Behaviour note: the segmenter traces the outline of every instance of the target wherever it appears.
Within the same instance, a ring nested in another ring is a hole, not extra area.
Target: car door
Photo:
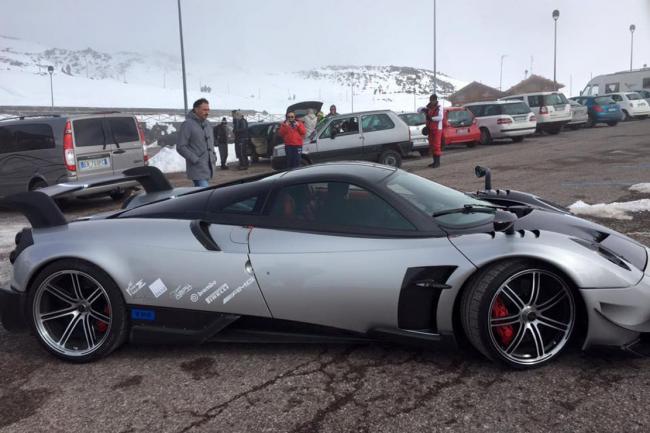
[[[389,144],[398,144],[408,140],[408,137],[400,136],[395,124],[389,116],[385,113],[376,113],[361,116],[361,126],[363,137],[363,159],[374,161],[378,158],[383,149],[383,146]]]
[[[98,116],[86,118],[76,118],[71,121],[77,167],[77,175],[79,179],[96,176],[113,174],[113,148],[108,140],[103,118]]]
[[[267,207],[268,225],[261,224],[252,229],[249,239],[250,259],[264,297],[274,318],[327,326],[359,332],[365,332],[375,327],[397,327],[399,297],[402,285],[409,268],[463,260],[446,238],[414,238],[415,227],[398,211],[371,191],[345,182],[314,182],[285,186],[273,195]]]
[[[107,116],[105,119],[105,125],[107,133],[107,142],[111,144],[112,149],[113,173],[120,174],[127,169],[144,165],[144,160],[143,145],[141,141],[136,120],[133,116]]]
[[[363,143],[363,136],[359,127],[359,120],[358,116],[337,116],[331,120],[325,127],[317,138],[315,151],[312,147],[313,143],[309,144],[309,152],[313,161],[350,160],[360,159],[362,157]]]

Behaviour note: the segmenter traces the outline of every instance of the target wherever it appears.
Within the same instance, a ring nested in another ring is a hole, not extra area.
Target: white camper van
[[[591,96],[622,92],[637,91],[644,89],[650,89],[650,68],[643,68],[630,71],[626,71],[597,76],[590,80],[585,89],[581,92],[581,96]]]

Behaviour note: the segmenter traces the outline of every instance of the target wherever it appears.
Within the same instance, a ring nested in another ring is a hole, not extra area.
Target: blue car
[[[592,127],[599,123],[605,123],[610,126],[616,126],[623,116],[620,106],[610,97],[606,96],[581,96],[570,98],[589,108],[588,109],[588,125]]]

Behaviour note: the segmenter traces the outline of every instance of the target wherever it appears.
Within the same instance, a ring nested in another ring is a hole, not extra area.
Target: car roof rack
[[[22,120],[26,118],[41,117],[61,117],[61,114],[45,113],[41,113],[43,114],[36,114],[26,115],[14,116],[0,119],[0,121],[13,120]]]

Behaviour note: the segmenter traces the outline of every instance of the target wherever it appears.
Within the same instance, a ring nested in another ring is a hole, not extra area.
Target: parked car
[[[111,213],[68,222],[49,195],[29,193],[0,200],[0,205],[22,212],[33,226],[19,231],[9,258],[13,268],[11,284],[0,288],[0,315],[4,328],[13,331],[28,328],[45,351],[65,361],[88,362],[107,356],[126,341],[165,344],[217,341],[304,343],[392,341],[426,344],[467,342],[488,359],[519,370],[533,368],[555,360],[573,341],[585,350],[597,344],[627,349],[650,332],[650,283],[649,248],[613,230],[575,216],[541,197],[509,189],[492,189],[487,167],[476,167],[475,174],[486,177],[485,189],[468,195],[403,170],[366,163],[331,163],[257,176],[207,188],[174,189],[155,167],[133,170],[146,191],[141,202]]]
[[[23,191],[31,191],[59,183],[82,182],[121,173],[127,169],[146,165],[148,159],[145,144],[144,134],[135,117],[127,114],[111,113],[112,114],[23,116],[0,121],[0,196]],[[130,180],[119,184],[90,188],[74,194],[75,196],[102,194],[108,194],[115,200],[121,199],[138,184]]]
[[[376,161],[382,164],[399,167],[403,157],[412,151],[411,133],[408,125],[393,112],[388,110],[379,110],[345,114],[326,119],[319,124],[314,132],[310,137],[306,137],[302,152],[303,163],[308,164],[325,161],[356,160]],[[286,161],[284,145],[276,145],[273,151],[272,164],[273,169],[282,169],[286,167]]]
[[[571,120],[567,125],[571,129],[575,130],[584,126],[587,124],[589,118],[588,115],[588,108],[584,106],[578,102],[574,100],[569,100],[571,107],[571,111],[572,115]]]
[[[609,126],[616,126],[622,118],[622,113],[619,106],[611,97],[605,96],[580,96],[571,98],[572,99],[584,105],[588,108],[588,126],[592,127],[599,123],[605,123]]]
[[[422,130],[426,123],[425,113],[420,112],[416,112],[414,113],[405,113],[399,114],[399,117],[408,125],[411,132],[411,140],[413,144],[412,150],[419,152],[422,157],[430,153],[430,148],[427,136],[422,134]]]
[[[650,89],[650,68],[645,67],[640,69],[623,71],[610,74],[596,76],[589,81],[584,90],[580,92],[580,96],[599,96],[604,94],[622,92],[636,91],[636,89]]]
[[[567,124],[571,121],[571,107],[566,97],[561,92],[538,92],[511,96],[501,99],[508,100],[522,100],[528,105],[536,116],[537,120],[537,131],[544,131],[553,134],[559,133],[563,126]]]
[[[650,116],[650,105],[638,93],[632,92],[621,92],[619,93],[614,93],[603,95],[610,97],[620,106],[624,120],[630,120],[633,118]]]
[[[528,105],[521,101],[511,101],[502,100],[498,101],[494,101],[470,103],[464,106],[473,113],[476,118],[478,127],[480,131],[480,144],[487,145],[492,143],[494,139],[501,139],[510,138],[515,142],[519,142],[523,141],[525,137],[535,133],[537,122],[536,116],[532,112]]]
[[[473,147],[479,142],[481,134],[477,121],[471,111],[463,107],[448,107],[444,109],[443,122],[443,127],[442,146],[444,147],[453,144],[465,144],[469,147]]]

